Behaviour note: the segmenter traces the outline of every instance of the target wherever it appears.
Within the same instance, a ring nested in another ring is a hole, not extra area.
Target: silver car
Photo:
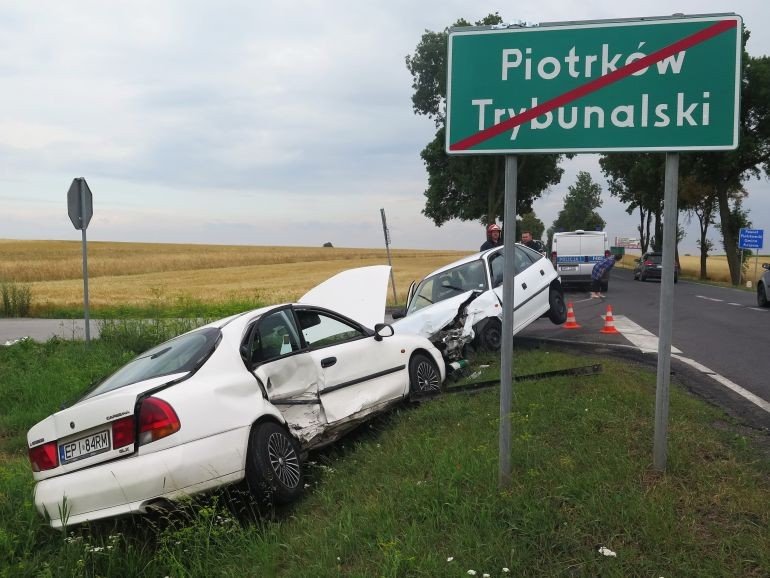
[[[765,308],[770,307],[770,301],[768,301],[768,287],[770,284],[770,263],[763,263],[762,267],[766,270],[757,283],[757,303],[759,307],[763,307]]]

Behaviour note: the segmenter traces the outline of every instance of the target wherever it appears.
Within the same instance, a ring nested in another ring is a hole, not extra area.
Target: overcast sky
[[[66,215],[66,194],[73,177],[85,177],[94,195],[94,217],[88,229],[88,240],[117,241],[316,246],[328,241],[343,247],[379,247],[383,242],[379,208],[386,208],[394,248],[444,248],[476,250],[485,237],[480,224],[455,221],[437,229],[422,213],[427,176],[419,154],[436,132],[432,121],[412,113],[411,78],[403,59],[414,52],[424,30],[440,31],[461,17],[473,22],[497,10],[506,21],[544,22],[687,14],[738,12],[751,32],[748,51],[754,56],[770,54],[770,1],[648,1],[633,10],[614,0],[544,0],[520,5],[519,9],[488,1],[433,0],[313,1],[151,1],[114,2],[100,1],[1,3],[0,9],[0,239],[81,239]],[[637,218],[608,196],[596,155],[581,155],[565,163],[562,183],[543,195],[533,208],[548,227],[555,218],[579,170],[588,170],[605,190],[602,214],[610,235],[634,236]],[[763,180],[748,182],[750,218],[757,229],[770,227],[770,185]],[[695,230],[690,229],[683,250],[695,252]]]

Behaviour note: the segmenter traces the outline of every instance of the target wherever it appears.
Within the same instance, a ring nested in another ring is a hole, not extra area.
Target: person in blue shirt
[[[602,298],[605,296],[601,294],[601,287],[602,277],[609,272],[616,262],[623,257],[619,254],[612,255],[609,251],[605,251],[605,258],[594,265],[591,276],[592,280],[592,290],[590,298]]]

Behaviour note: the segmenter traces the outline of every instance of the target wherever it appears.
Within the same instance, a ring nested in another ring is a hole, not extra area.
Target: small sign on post
[[[84,291],[84,318],[86,343],[90,343],[90,329],[88,283],[87,250],[86,230],[93,215],[93,202],[92,193],[83,177],[73,179],[67,195],[68,215],[76,230],[82,230],[82,248]]]

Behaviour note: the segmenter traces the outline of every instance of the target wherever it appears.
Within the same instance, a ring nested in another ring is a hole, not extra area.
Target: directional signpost
[[[739,233],[739,248],[741,249],[742,253],[741,263],[743,263],[743,250],[748,249],[756,249],[755,258],[755,272],[754,277],[756,280],[758,265],[758,250],[763,248],[763,229],[740,228]]]
[[[506,154],[505,213],[506,238],[515,238],[517,154],[640,151],[667,151],[664,203],[664,232],[655,428],[654,466],[664,470],[673,303],[673,279],[677,208],[678,150],[729,150],[738,147],[742,40],[742,21],[739,15],[688,16],[560,23],[528,27],[516,25],[452,29],[448,41],[446,150],[449,155]],[[512,394],[513,304],[513,251],[505,251],[501,366],[500,485],[510,485],[510,417]]]
[[[90,342],[89,300],[88,289],[87,249],[86,230],[93,214],[93,203],[92,194],[84,178],[74,178],[67,195],[68,215],[76,230],[81,230],[82,234],[82,248],[83,268],[84,290],[84,315],[85,333],[86,343]]]

